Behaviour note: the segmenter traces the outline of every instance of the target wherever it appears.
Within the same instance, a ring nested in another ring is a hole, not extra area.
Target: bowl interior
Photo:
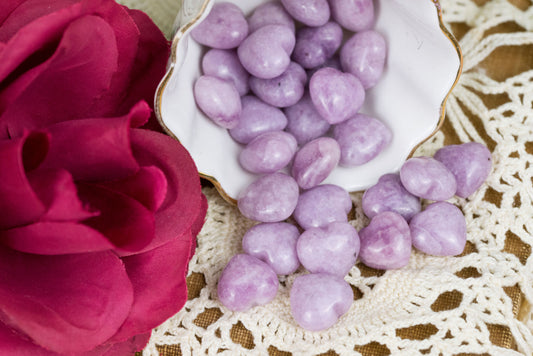
[[[437,3],[431,0],[374,0],[376,11],[376,28],[385,38],[389,47],[383,77],[375,87],[367,91],[365,102],[360,112],[378,118],[391,128],[394,136],[390,145],[373,160],[363,165],[351,168],[337,167],[324,183],[336,184],[350,191],[364,190],[377,182],[381,175],[397,171],[415,148],[438,130],[444,118],[444,106],[447,96],[457,81],[461,71],[462,59],[459,45],[442,24]],[[226,130],[212,123],[196,106],[192,90],[194,82],[201,74],[201,58],[205,50],[187,34],[207,15],[214,1],[209,0],[190,5],[193,1],[186,0],[180,12],[169,70],[160,85],[156,97],[156,112],[160,121],[169,133],[179,140],[191,154],[202,176],[211,180],[227,200],[234,201],[241,190],[258,177],[239,167],[238,155],[243,146],[233,141]],[[248,15],[265,0],[231,0]]]

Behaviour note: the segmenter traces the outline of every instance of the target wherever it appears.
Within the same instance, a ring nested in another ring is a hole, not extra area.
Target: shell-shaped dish
[[[388,125],[394,134],[390,145],[369,163],[353,168],[337,167],[324,183],[336,184],[350,191],[363,190],[375,184],[381,175],[397,171],[418,145],[432,136],[440,127],[444,119],[444,110],[446,99],[459,78],[462,66],[462,56],[458,43],[443,25],[439,2],[431,0],[374,0],[376,15],[375,29],[385,37],[389,49],[383,75],[378,84],[367,91],[365,102],[360,112],[376,117]],[[195,161],[201,176],[211,181],[226,200],[234,202],[242,189],[258,177],[247,172],[239,165],[238,156],[243,146],[235,142],[226,130],[215,125],[196,106],[193,94],[193,84],[201,74],[201,59],[205,49],[189,36],[190,31],[207,16],[216,0],[184,0],[176,21],[171,56],[167,73],[159,85],[155,100],[156,115],[167,132],[181,142]],[[269,0],[232,0],[247,16],[259,5]]]

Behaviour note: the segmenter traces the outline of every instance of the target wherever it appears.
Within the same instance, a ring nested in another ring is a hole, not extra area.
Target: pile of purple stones
[[[413,247],[422,252],[438,256],[452,256],[462,253],[466,242],[466,222],[460,209],[446,201],[455,195],[466,198],[481,186],[491,170],[491,152],[479,142],[443,147],[432,157],[418,157],[407,160],[398,173],[384,175],[362,195],[362,209],[371,222],[358,232],[347,220],[353,204],[349,193],[341,187],[323,182],[337,165],[354,166],[364,164],[378,155],[392,139],[391,131],[377,119],[358,113],[368,89],[377,84],[385,64],[386,48],[384,37],[371,29],[374,21],[373,0],[283,0],[261,4],[247,19],[239,8],[232,3],[216,2],[207,18],[190,33],[199,44],[211,47],[202,59],[203,74],[195,83],[194,92],[197,105],[216,124],[228,130],[233,139],[243,145],[239,158],[241,167],[260,176],[239,194],[238,207],[243,216],[260,222],[245,233],[242,240],[243,253],[233,257],[222,272],[218,284],[218,298],[228,309],[241,311],[270,302],[277,294],[279,283],[278,275],[290,275],[303,266],[308,273],[297,276],[291,286],[290,301],[292,316],[301,327],[315,332],[330,327],[349,309],[353,301],[353,289],[344,279],[359,258],[365,265],[379,269],[396,269],[407,265]],[[422,210],[421,198],[430,202],[429,206]],[[344,43],[343,33],[352,32]],[[281,171],[289,167],[290,175]]]
[[[231,2],[217,2],[203,22],[190,32],[194,40],[209,48],[201,60],[202,75],[195,81],[194,94],[197,105],[212,122],[228,131],[232,138],[244,147],[239,156],[239,162],[244,169],[255,174],[268,174],[282,170],[292,162],[292,174],[301,188],[307,189],[323,181],[337,165],[352,167],[364,164],[376,157],[391,142],[392,134],[389,128],[378,119],[358,113],[365,99],[365,91],[378,83],[384,68],[387,49],[384,37],[370,28],[374,22],[373,0],[284,0],[280,2],[266,2],[257,7],[247,19],[241,9]]]

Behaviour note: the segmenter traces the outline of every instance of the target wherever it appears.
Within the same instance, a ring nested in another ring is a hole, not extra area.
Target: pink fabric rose
[[[164,73],[169,53],[169,44],[161,32],[146,14],[119,5],[112,0],[0,0],[0,137],[17,137],[26,129],[45,127],[57,122],[79,118],[118,116],[126,114],[135,103],[143,99],[152,105],[155,90]],[[149,128],[155,128],[157,124],[152,116]]]
[[[83,119],[60,122],[38,131],[25,131],[19,139],[0,139],[0,264],[0,355],[98,355],[103,354],[126,355],[144,346],[152,329],[177,312],[187,299],[185,281],[188,263],[195,247],[195,237],[202,226],[206,207],[195,165],[184,148],[168,136],[149,130],[134,128],[144,124],[151,112],[147,104],[140,102],[124,117]]]
[[[180,310],[187,298],[186,282],[187,266],[195,248],[195,239],[203,224],[206,211],[206,202],[195,165],[188,153],[178,142],[163,134],[145,129],[155,127],[151,105],[156,87],[165,72],[169,44],[149,18],[141,12],[127,9],[110,0],[0,0],[0,272],[0,356],[129,355],[145,346],[152,329]]]

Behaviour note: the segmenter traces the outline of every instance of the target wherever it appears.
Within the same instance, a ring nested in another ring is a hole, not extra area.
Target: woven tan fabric
[[[473,141],[485,143],[493,153],[494,168],[487,182],[469,199],[456,198],[451,201],[462,209],[467,219],[468,237],[467,247],[461,257],[437,258],[414,252],[408,266],[398,271],[377,271],[358,263],[345,279],[353,286],[355,300],[350,310],[334,327],[322,332],[307,332],[297,327],[289,312],[288,295],[294,276],[280,279],[280,290],[275,300],[267,306],[257,307],[245,313],[230,312],[217,301],[216,286],[218,276],[231,256],[242,251],[240,245],[243,233],[255,223],[241,216],[236,208],[223,200],[213,187],[206,183],[204,189],[209,202],[207,221],[199,236],[197,253],[191,262],[188,280],[189,299],[183,310],[156,329],[142,355],[166,356],[212,354],[235,355],[488,355],[533,355],[533,324],[531,306],[533,299],[533,257],[531,257],[533,222],[533,9],[530,0],[441,0],[444,20],[459,41],[464,55],[463,75],[448,100],[446,121],[440,131],[416,151],[415,155],[431,155],[443,145]],[[124,4],[145,10],[169,37],[179,0],[121,0]],[[350,222],[358,229],[368,223],[360,207],[362,193],[353,193],[354,210]]]

